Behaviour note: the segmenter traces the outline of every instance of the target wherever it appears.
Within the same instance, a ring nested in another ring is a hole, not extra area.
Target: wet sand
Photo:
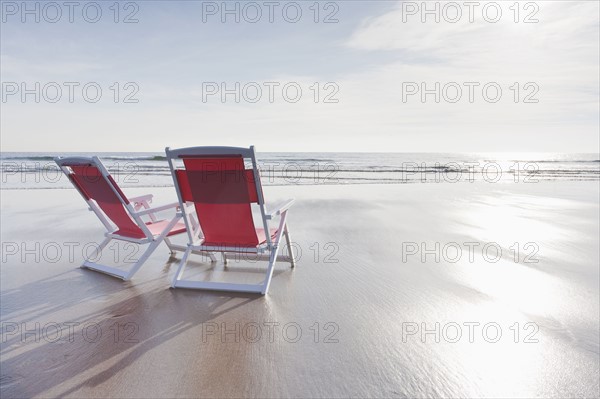
[[[1,309],[2,328],[0,393],[3,398],[32,397],[116,398],[225,397],[599,397],[599,190],[597,182],[550,182],[533,184],[496,184],[484,183],[285,187],[266,187],[266,195],[274,202],[294,196],[297,200],[288,217],[293,240],[302,251],[296,269],[278,263],[268,296],[207,292],[168,288],[177,265],[163,244],[129,283],[78,267],[82,260],[82,246],[102,240],[102,226],[73,190],[0,190],[2,222]],[[217,278],[260,275],[265,263],[235,262]],[[155,193],[155,206],[174,200],[173,189],[124,190],[130,195]],[[200,258],[189,269],[190,275],[210,273],[210,265]],[[129,249],[123,248],[117,258],[126,258]],[[102,256],[115,257],[116,249]]]

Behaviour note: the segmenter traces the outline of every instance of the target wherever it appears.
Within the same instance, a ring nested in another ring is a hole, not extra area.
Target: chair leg
[[[176,286],[177,281],[182,277],[185,267],[187,263],[188,256],[190,255],[191,251],[191,247],[188,247],[184,253],[174,277],[171,286],[173,288],[177,287]]]
[[[280,223],[278,229],[278,233],[271,248],[270,255],[269,264],[267,272],[267,275],[262,292],[263,296],[268,292],[269,288],[272,278],[274,267],[277,260],[277,255],[279,250],[282,234],[287,231],[287,211],[284,211],[281,215],[280,219]]]
[[[165,237],[164,240],[164,241],[168,247],[171,255],[175,255],[176,251],[172,246],[170,239]]]
[[[288,254],[290,258],[290,263],[292,268],[296,267],[295,266],[295,257],[294,253],[288,228],[287,223],[286,224],[284,228],[284,235],[285,237],[288,250]]]
[[[264,295],[268,292],[269,288],[271,282],[275,264],[277,259],[277,255],[279,248],[279,246],[275,246],[272,250],[270,255],[269,264],[263,289],[261,293]]]
[[[128,281],[139,269],[159,245],[161,241],[151,241],[150,245],[134,265],[123,279],[124,281]]]
[[[106,246],[112,239],[111,237],[106,237],[99,245],[96,249],[95,254],[96,256],[100,256],[102,251]],[[80,267],[81,268],[86,268],[85,264],[90,261],[90,258],[86,258]]]

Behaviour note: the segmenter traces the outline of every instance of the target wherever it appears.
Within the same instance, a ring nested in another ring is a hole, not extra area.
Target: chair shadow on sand
[[[12,317],[20,323],[28,322],[33,323],[43,317],[47,319],[56,312],[65,312],[74,305],[103,299],[108,300],[121,293],[126,298],[102,308],[81,316],[75,316],[68,322],[79,323],[72,334],[63,334],[59,341],[53,342],[45,337],[38,340],[38,344],[22,339],[20,333],[4,340],[4,330],[1,351],[3,357],[27,344],[34,344],[34,348],[3,361],[0,376],[0,392],[8,397],[36,396],[76,378],[76,385],[58,393],[53,392],[52,396],[68,396],[86,386],[96,386],[108,380],[134,363],[147,352],[192,329],[255,301],[263,301],[268,307],[268,297],[250,293],[221,293],[214,291],[201,292],[182,289],[171,289],[165,284],[167,275],[172,265],[180,261],[172,257],[166,263],[159,277],[139,283],[125,283],[112,277],[89,271],[72,270],[53,277],[37,281],[2,293],[3,310],[8,309],[15,303],[28,303],[27,318],[21,318],[23,308],[2,315],[2,320],[8,320]],[[128,351],[125,356],[104,370],[90,377],[81,377],[85,372]],[[56,299],[56,293],[61,293],[62,304],[51,305],[48,298]],[[96,325],[85,338],[83,328],[90,323]],[[132,331],[141,331],[146,338],[133,336]],[[243,269],[235,266],[227,266],[233,272]],[[242,270],[249,272],[256,271],[251,266]],[[114,328],[115,322],[120,330],[117,334]],[[198,335],[198,340],[192,343],[202,344]],[[207,266],[193,261],[196,266]],[[281,269],[275,275],[287,272]],[[256,272],[265,272],[257,267]],[[99,338],[96,327],[101,331]]]

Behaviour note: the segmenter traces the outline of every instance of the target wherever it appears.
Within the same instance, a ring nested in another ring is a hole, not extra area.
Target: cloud
[[[575,58],[585,57],[588,61],[593,60],[593,53],[598,54],[598,2],[535,2],[519,3],[518,17],[512,2],[482,2],[470,12],[464,3],[435,1],[430,3],[401,2],[392,10],[380,16],[367,18],[346,42],[347,47],[364,50],[401,50],[458,62],[465,56],[476,57],[468,62],[488,60],[508,60],[503,56],[519,54],[525,51],[545,52],[552,49],[564,52]],[[432,10],[436,4],[438,12],[433,14],[427,13],[426,9]],[[455,7],[445,8],[450,4],[459,5]],[[461,14],[450,11],[459,9]]]
[[[221,50],[215,47],[207,60],[183,59],[176,54],[190,54],[190,49],[156,46],[156,60],[163,74],[135,64],[127,71],[139,84],[139,104],[117,104],[106,102],[95,104],[3,104],[2,141],[5,150],[67,150],[115,150],[115,142],[122,151],[161,151],[164,146],[215,145],[256,145],[262,151],[435,151],[443,152],[494,151],[591,151],[598,148],[598,2],[538,2],[537,24],[513,23],[512,2],[498,2],[502,7],[502,19],[492,24],[476,13],[473,24],[466,19],[454,24],[443,21],[422,23],[418,13],[403,21],[401,2],[379,16],[368,16],[351,30],[345,41],[323,39],[322,45],[348,62],[331,79],[327,73],[313,73],[321,58],[313,39],[308,40],[302,57],[286,62],[285,56],[276,60],[278,71],[314,71],[304,73],[266,74],[257,61],[275,63],[272,49],[267,45],[257,47],[249,64],[239,62],[239,53],[231,54],[225,40]],[[261,101],[253,103],[243,98],[237,103],[230,94],[222,104],[219,94],[204,102],[202,81],[221,79],[217,73],[206,74],[199,61],[227,69],[228,88],[233,87],[236,78],[243,85],[250,81],[279,83],[274,102],[266,101],[266,87]],[[73,66],[61,65],[62,59],[50,59],[47,64],[58,70],[74,68],[73,75],[83,75],[89,65],[72,54]],[[300,101],[291,104],[282,97],[281,87],[290,81],[302,86],[303,95]],[[3,51],[3,62],[11,65],[12,74],[21,69],[34,76],[43,68],[12,59],[5,60]],[[503,94],[497,103],[483,99],[482,87],[490,82],[499,85]],[[330,79],[338,86],[337,103],[324,103],[324,96],[332,91],[323,87]],[[444,92],[444,85],[452,89],[454,81],[462,91],[460,102],[447,101],[451,91]],[[438,83],[444,97],[437,103],[432,93],[421,98],[422,84],[430,91]],[[467,82],[476,82],[475,101],[469,102]],[[406,84],[416,84],[421,92],[406,97]],[[521,3],[520,20],[532,12]],[[320,100],[315,102],[313,86],[319,82]],[[134,48],[131,53],[134,60],[141,55]],[[528,95],[539,102],[524,103]],[[285,42],[286,37],[274,35],[278,42]],[[105,53],[103,60],[110,63],[113,59]],[[87,140],[77,140],[83,131]],[[518,101],[513,100],[518,88]]]

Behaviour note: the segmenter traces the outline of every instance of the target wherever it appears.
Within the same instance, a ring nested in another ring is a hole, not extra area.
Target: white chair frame
[[[171,150],[168,146],[165,150],[182,211],[187,230],[189,240],[188,247],[183,256],[172,282],[172,287],[207,290],[259,293],[264,295],[268,292],[271,282],[276,261],[290,262],[292,268],[295,267],[295,262],[291,240],[287,224],[287,212],[294,202],[293,198],[273,208],[272,212],[268,212],[264,201],[261,181],[254,146],[249,148],[229,147],[191,147]],[[205,156],[234,155],[240,155],[246,159],[251,159],[259,206],[266,239],[265,243],[257,246],[248,248],[204,245],[204,241],[198,221],[194,219],[195,209],[193,203],[187,203],[183,201],[173,162],[183,156],[197,156],[199,155]],[[225,265],[231,255],[241,253],[245,255],[250,255],[255,260],[265,260],[269,262],[263,282],[258,284],[240,284],[223,282],[186,280],[182,279],[189,255],[198,252],[221,252]],[[279,217],[278,231],[274,239],[271,239],[269,224],[275,217]],[[282,237],[285,237],[288,250],[288,256],[278,255]]]
[[[64,174],[68,177],[71,172],[67,169],[71,165],[92,165],[98,169],[121,203],[125,207],[132,219],[146,236],[138,239],[117,234],[117,230],[94,200],[90,199],[75,186],[76,189],[87,203],[90,210],[94,212],[106,229],[105,238],[96,249],[94,256],[85,259],[81,267],[107,274],[127,281],[135,274],[163,240],[173,256],[176,250],[183,252],[187,250],[186,246],[175,244],[166,236],[182,217],[182,213],[178,211],[165,227],[159,235],[152,234],[142,219],[143,215],[148,217],[152,223],[158,221],[155,213],[170,209],[179,209],[179,204],[177,202],[153,208],[149,207],[154,195],[150,194],[127,199],[130,203],[126,203],[109,178],[110,174],[98,157],[56,157],[55,161]],[[89,261],[93,257],[97,257],[112,239],[130,242],[142,245],[150,244],[137,261],[127,270]]]

